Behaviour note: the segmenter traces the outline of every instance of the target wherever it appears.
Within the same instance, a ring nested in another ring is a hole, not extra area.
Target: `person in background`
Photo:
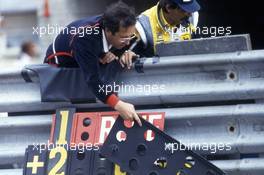
[[[198,22],[200,6],[196,0],[159,0],[158,4],[143,12],[139,17],[136,26],[137,31],[138,35],[138,39],[143,45],[144,50],[138,50],[137,52],[147,51],[147,56],[151,56],[155,55],[155,48],[156,44],[163,42],[190,40],[194,36],[195,32]]]
[[[24,66],[30,64],[34,61],[34,59],[37,55],[37,49],[36,44],[31,41],[25,41],[27,42],[23,42],[21,46],[21,52],[19,56],[19,63],[20,61],[19,65],[23,67]]]

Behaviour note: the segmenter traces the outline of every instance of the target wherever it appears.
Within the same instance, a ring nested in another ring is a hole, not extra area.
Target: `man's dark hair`
[[[178,5],[170,0],[160,0],[158,6],[158,8],[164,10],[162,11],[169,12],[167,10],[167,6],[169,6],[169,8],[174,9],[179,8]]]
[[[134,8],[129,7],[129,6],[121,1],[118,2],[113,4],[108,7],[103,15],[102,20],[102,22],[103,28],[107,29],[113,33],[111,34],[114,34],[119,31],[120,26],[121,27],[126,28],[132,26],[136,24],[136,16]]]

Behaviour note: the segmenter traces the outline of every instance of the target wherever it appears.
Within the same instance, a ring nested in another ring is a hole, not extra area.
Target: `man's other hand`
[[[118,60],[118,57],[111,52],[107,52],[99,61],[100,61],[100,63],[104,64],[112,62],[114,60]]]

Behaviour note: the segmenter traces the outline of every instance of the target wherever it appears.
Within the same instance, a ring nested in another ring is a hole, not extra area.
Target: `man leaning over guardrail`
[[[137,114],[133,105],[120,100],[114,92],[106,93],[98,89],[106,85],[106,81],[102,79],[102,75],[101,68],[108,69],[108,64],[112,62],[117,62],[114,66],[109,66],[109,70],[105,72],[114,71],[121,66],[130,68],[132,64],[132,59],[137,56],[135,53],[129,50],[123,50],[120,59],[108,51],[111,49],[121,49],[130,44],[130,40],[135,37],[135,31],[136,17],[133,9],[122,2],[118,2],[108,7],[103,15],[95,16],[76,21],[73,22],[66,27],[61,32],[55,39],[53,43],[48,47],[46,57],[44,62],[59,67],[80,67],[84,74],[86,80],[92,91],[98,99],[112,107],[119,112],[124,119],[135,120],[141,125],[141,122]]]

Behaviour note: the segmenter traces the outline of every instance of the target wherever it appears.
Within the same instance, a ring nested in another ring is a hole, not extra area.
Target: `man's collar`
[[[104,29],[102,29],[102,35],[103,45],[103,49],[105,53],[109,52],[109,50],[110,50],[112,46],[108,44],[105,33]]]

